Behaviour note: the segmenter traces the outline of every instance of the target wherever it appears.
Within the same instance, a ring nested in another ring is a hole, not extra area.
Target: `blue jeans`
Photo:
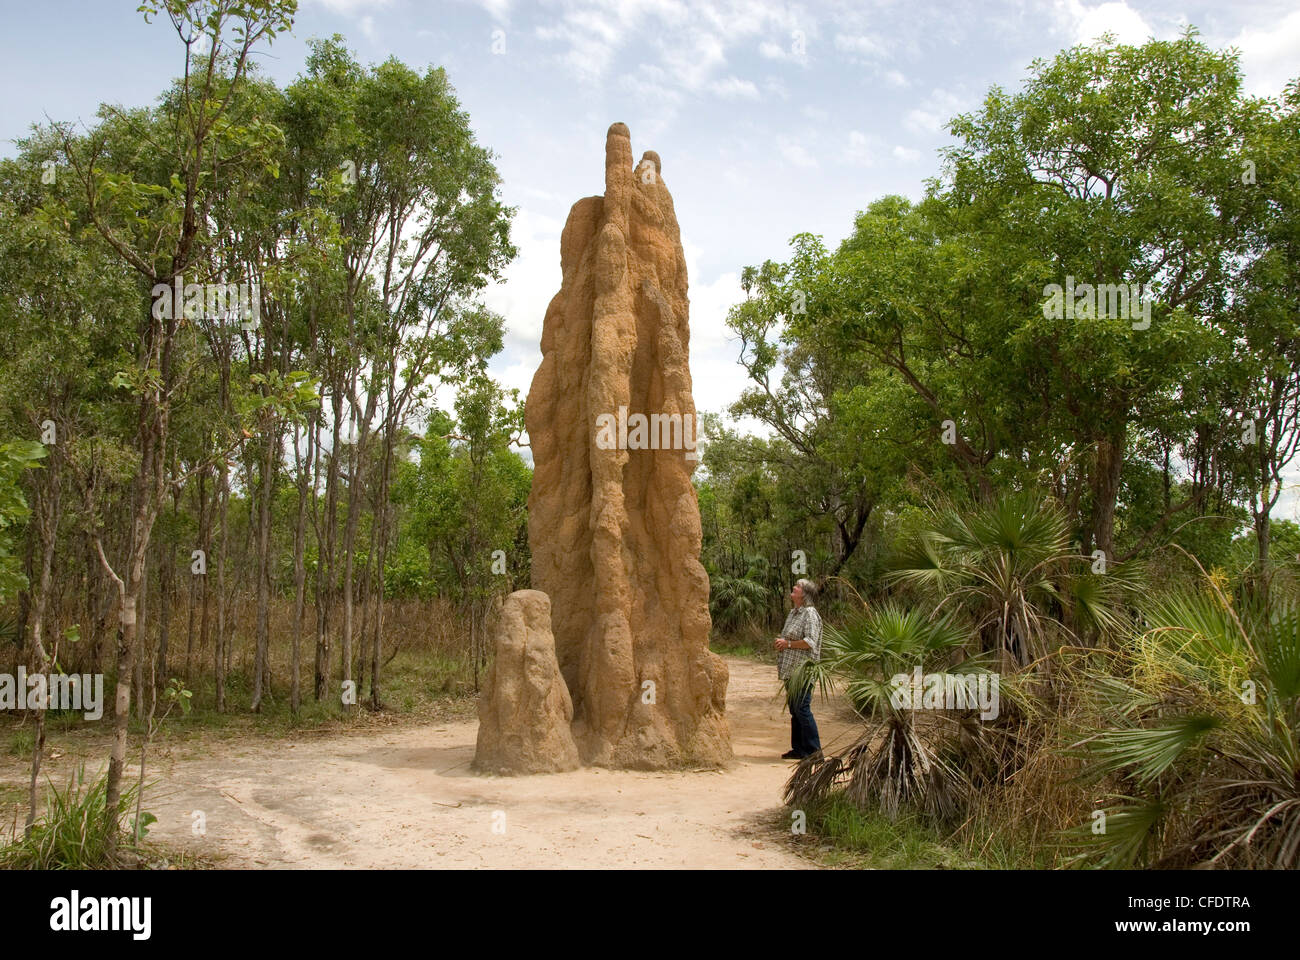
[[[811,710],[812,685],[809,685],[801,696],[797,695],[787,699],[787,705],[791,713],[791,749],[798,757],[804,757],[821,750],[818,728]]]

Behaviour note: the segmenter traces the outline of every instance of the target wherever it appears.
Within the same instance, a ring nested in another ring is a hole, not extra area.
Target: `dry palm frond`
[[[814,755],[801,761],[795,768],[784,789],[784,800],[788,805],[801,806],[810,805],[821,801],[831,792],[843,769],[843,762],[839,756],[830,756]]]

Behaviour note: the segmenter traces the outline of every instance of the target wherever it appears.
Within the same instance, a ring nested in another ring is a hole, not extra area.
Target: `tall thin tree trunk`
[[[134,665],[132,677],[137,720],[143,721],[146,714],[145,705],[146,695],[142,670],[142,658],[137,654],[134,658]],[[146,558],[143,568],[143,575],[140,581],[137,603],[137,609],[142,620],[147,623],[148,583],[148,563]]]
[[[228,536],[227,518],[229,495],[229,464],[223,455],[221,466],[218,512],[219,540],[217,563],[217,621],[214,648],[214,668],[216,707],[217,712],[225,712],[225,651],[227,608],[227,599],[225,577]]]
[[[372,709],[378,711],[382,706],[380,671],[385,595],[384,569],[386,561],[386,551],[389,537],[388,520],[389,491],[393,454],[395,425],[391,424],[385,432],[384,450],[379,489],[378,507],[376,511],[375,525],[379,532],[379,537],[376,562],[378,571],[375,607],[375,623],[371,651],[371,676],[370,699]],[[390,388],[390,413],[392,393]]]
[[[356,645],[356,681],[358,693],[364,688],[367,660],[369,631],[373,607],[374,560],[376,555],[378,532],[377,525],[378,509],[377,504],[372,504],[372,523],[367,556],[362,573],[360,593],[361,600],[359,641]]]
[[[349,476],[346,518],[343,541],[343,624],[341,657],[343,672],[342,680],[345,687],[353,681],[352,646],[354,626],[354,592],[355,536],[357,528],[364,459],[360,451],[364,450],[366,431],[364,423],[349,452]]]
[[[258,543],[257,624],[252,703],[251,708],[253,712],[260,712],[263,693],[263,680],[268,671],[268,616],[270,585],[269,559],[270,547],[271,508],[274,495],[276,467],[276,450],[279,439],[278,427],[267,424],[265,441],[262,453],[262,477],[258,515]]]
[[[369,426],[374,414],[376,394],[373,389],[368,391],[365,412],[361,419],[359,435],[351,446],[349,459],[348,510],[344,534],[344,614],[342,652],[345,685],[352,683],[352,664],[354,625],[354,593],[355,537],[359,519],[361,496],[364,480],[365,449],[369,433]],[[357,412],[354,407],[354,424]]]
[[[200,612],[200,650],[207,642],[207,616],[206,565],[209,554],[209,530],[210,522],[206,481],[208,470],[205,466],[197,475],[197,488],[199,540],[198,548],[204,557],[204,574],[192,573],[192,554],[189,565],[191,569],[190,581],[188,625],[185,671],[186,678],[192,677],[192,661],[195,643],[195,624],[196,606]]]
[[[306,461],[304,465],[299,446],[301,439],[299,428],[295,425],[293,442],[298,493],[298,509],[295,527],[294,558],[295,604],[295,616],[292,649],[290,703],[292,713],[296,715],[300,708],[300,698],[301,642],[305,616],[305,553],[308,481],[312,463],[314,433],[310,427],[305,431],[307,444]]]
[[[164,550],[161,557],[160,584],[159,636],[157,670],[165,679],[167,673],[167,663],[169,636],[170,610],[172,601],[172,587],[174,579],[175,554],[168,543],[168,549]]]
[[[151,448],[157,437],[147,437],[142,444],[144,454],[135,485],[135,508],[128,555],[129,561],[126,581],[112,573],[118,586],[121,627],[116,655],[116,684],[113,731],[105,794],[105,814],[107,833],[106,853],[111,863],[117,854],[122,776],[124,770],[131,699],[131,687],[137,651],[139,601],[143,589],[147,551],[155,514],[152,508],[154,472],[162,468],[152,462],[156,455]],[[147,412],[141,415],[142,430],[147,430],[150,422]],[[98,544],[103,565],[111,572]]]
[[[32,650],[37,671],[44,674],[49,668],[51,659],[45,649],[43,633],[50,591],[61,503],[61,480],[58,473],[58,446],[51,458],[45,483],[47,489],[40,496],[37,525],[41,542],[41,555],[40,572],[31,613],[32,635]],[[37,786],[46,738],[46,703],[37,709],[31,775],[29,789],[29,809],[25,827],[25,836],[30,837],[37,814]]]
[[[191,571],[188,584],[187,615],[187,630],[184,675],[188,679],[192,676],[191,669],[195,638],[196,615],[198,607],[196,600],[199,576]],[[192,566],[192,561],[186,566]]]
[[[103,672],[99,669],[100,635],[96,613],[99,584],[100,567],[95,554],[92,537],[88,531],[84,534],[82,549],[85,557],[86,569],[84,573],[83,620],[86,626],[84,638],[87,647],[82,672],[86,672],[84,666],[89,665],[94,668],[92,672]]]
[[[324,590],[318,589],[318,607],[315,675],[315,694],[318,701],[326,696],[330,679],[330,610],[337,577],[335,566],[339,464],[339,447],[342,413],[342,395],[340,385],[334,384],[331,391],[332,443],[327,473],[325,507],[325,549],[319,563],[324,569]]]
[[[14,665],[15,671],[23,657],[24,639],[27,635],[28,620],[31,615],[32,598],[30,589],[24,588],[18,592],[18,605],[16,629],[17,646],[14,652],[15,656]],[[24,538],[24,549],[23,570],[28,584],[35,582],[34,570],[37,534],[35,525],[30,525]]]

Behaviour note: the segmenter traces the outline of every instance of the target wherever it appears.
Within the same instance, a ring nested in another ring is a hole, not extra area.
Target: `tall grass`
[[[106,823],[105,808],[107,778],[105,770],[87,784],[83,763],[62,791],[52,783],[48,787],[45,814],[35,822],[27,835],[15,823],[8,843],[0,847],[0,868],[49,870],[113,869],[123,864],[111,860],[108,853],[109,829],[119,830],[119,847],[124,850],[130,846],[131,833],[122,829],[121,822],[135,804],[136,785],[124,784],[117,817],[111,827]]]

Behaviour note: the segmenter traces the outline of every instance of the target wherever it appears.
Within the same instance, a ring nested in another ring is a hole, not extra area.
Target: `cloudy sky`
[[[497,153],[505,201],[518,207],[513,234],[521,255],[486,300],[508,320],[506,349],[492,364],[498,379],[525,392],[540,358],[538,345],[545,306],[560,284],[559,237],[568,209],[578,198],[603,192],[603,133],[614,120],[630,125],[634,155],[657,149],[680,220],[690,276],[693,376],[698,407],[721,411],[745,385],[724,321],[728,306],[742,297],[737,279],[743,266],[785,256],[792,235],[809,230],[834,244],[849,232],[855,212],[885,193],[919,196],[925,179],[938,171],[937,149],[950,141],[942,126],[954,114],[975,107],[989,86],[1017,87],[1031,61],[1111,30],[1124,42],[1174,38],[1189,22],[1214,46],[1239,48],[1250,92],[1275,93],[1300,69],[1300,7],[1290,2],[1011,2],[784,2],[752,0],[303,0],[292,36],[281,37],[257,61],[279,83],[289,83],[303,65],[308,38],[342,33],[363,63],[395,56],[414,67],[444,65],[481,143]],[[0,152],[8,156],[34,120],[90,120],[99,102],[139,105],[151,102],[177,69],[180,49],[166,22],[145,23],[134,0],[0,1],[5,29],[0,42]]]

